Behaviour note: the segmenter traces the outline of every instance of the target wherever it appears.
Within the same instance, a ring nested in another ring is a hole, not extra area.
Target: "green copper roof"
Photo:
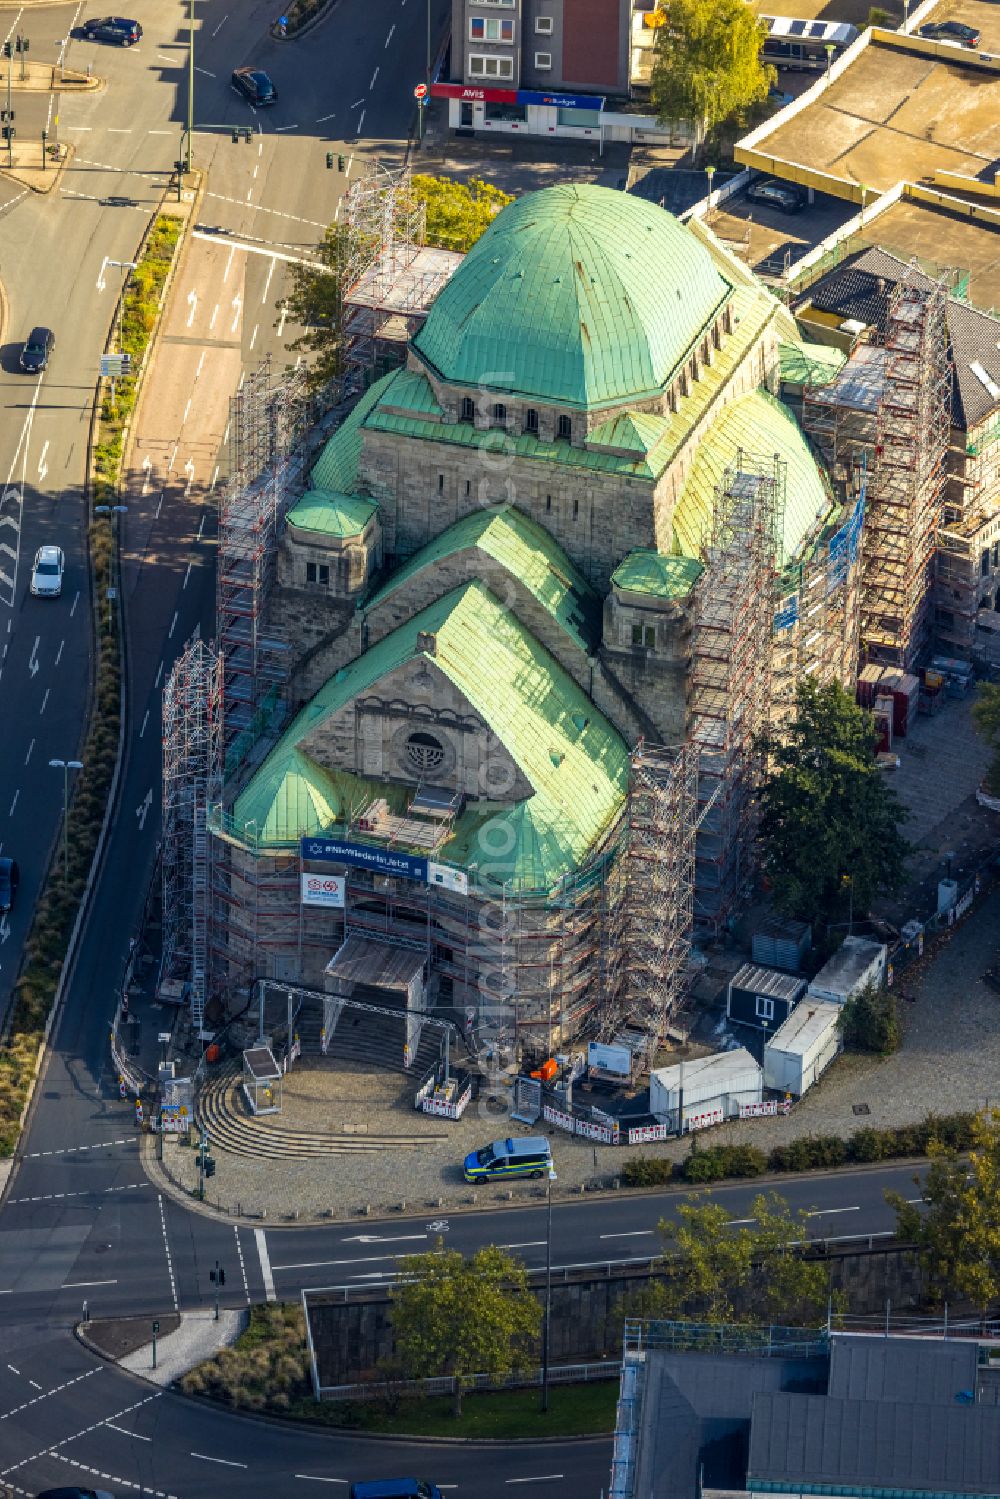
[[[592,651],[594,631],[599,629],[600,603],[598,596],[546,530],[512,506],[498,510],[479,510],[460,520],[409,559],[365,605],[366,610],[375,607],[416,574],[464,550],[475,548],[519,580],[586,655]],[[483,581],[489,582],[488,562],[482,570]]]
[[[418,656],[417,635],[427,632],[435,637],[434,655],[426,658],[452,682],[506,748],[535,790],[519,804],[476,803],[457,820],[452,837],[438,851],[444,861],[510,881],[511,890],[547,890],[577,867],[621,806],[627,789],[628,755],[622,739],[562,668],[480,582],[466,584],[424,610],[333,677],[297,717],[237,799],[232,813],[235,826],[253,825],[260,846],[291,845],[301,836],[328,830],[361,807],[370,794],[387,794],[397,807],[402,791],[341,772],[330,773],[299,748],[316,726],[397,667]]]
[[[648,550],[640,550],[628,554],[612,576],[612,584],[620,589],[670,599],[686,597],[705,568],[701,562],[691,557],[671,556]]]
[[[813,384],[826,384],[833,380],[846,361],[846,353],[839,349],[816,343],[781,341],[778,346],[780,379],[784,383],[800,385]]]
[[[368,389],[327,442],[310,475],[315,488],[351,493],[356,487],[357,471],[362,446],[361,429],[365,419],[389,385],[402,372],[393,370]]]
[[[592,430],[586,440],[589,447],[609,449],[645,455],[650,452],[669,430],[669,421],[664,417],[653,413],[627,412],[601,424]]]
[[[378,508],[374,502],[362,496],[321,489],[314,489],[307,492],[288,513],[287,522],[298,529],[344,538],[360,534]]]
[[[435,396],[428,378],[421,372],[402,369],[396,375],[381,400],[385,406],[409,415],[441,418],[443,411]]]
[[[710,529],[715,490],[728,468],[736,466],[740,451],[750,460],[769,462],[775,454],[786,463],[786,489],[781,562],[791,560],[816,522],[827,514],[833,503],[820,467],[795,420],[785,405],[761,389],[723,407],[700,443],[673,515],[674,537],[684,555],[698,556]]]
[[[445,379],[468,387],[481,386],[580,409],[649,396],[660,390],[731,290],[704,247],[665,210],[623,192],[593,185],[561,185],[521,197],[501,211],[437,297],[412,346]]]

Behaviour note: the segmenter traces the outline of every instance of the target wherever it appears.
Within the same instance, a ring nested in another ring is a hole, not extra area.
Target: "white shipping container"
[[[866,938],[847,936],[841,946],[820,970],[809,985],[807,996],[842,1004],[869,985],[880,987],[885,978],[887,950],[885,945]]]
[[[838,1026],[841,1006],[831,1001],[806,999],[802,1000],[765,1047],[763,1077],[764,1087],[801,1097],[819,1077],[841,1049],[841,1036]]]
[[[762,1069],[746,1048],[736,1048],[669,1067],[657,1069],[650,1075],[650,1112],[655,1116],[675,1125],[682,1092],[685,1119],[711,1113],[721,1107],[727,1117],[737,1115],[740,1103],[759,1102],[762,1097]]]

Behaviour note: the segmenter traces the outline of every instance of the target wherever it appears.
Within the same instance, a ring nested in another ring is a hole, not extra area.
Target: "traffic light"
[[[334,153],[330,152],[326,152],[326,165],[327,169],[333,169],[334,163]]]
[[[224,1268],[217,1266],[218,1267],[210,1272],[210,1281],[220,1287],[225,1286],[225,1272]]]
[[[240,140],[240,135],[238,127],[233,127],[231,134],[231,139],[233,144],[238,144]]]
[[[23,53],[27,53],[29,49],[29,39],[21,36],[16,37],[16,50],[18,54]]]
[[[216,1160],[212,1157],[206,1154],[204,1157],[204,1174],[206,1179],[211,1178],[215,1174],[217,1166]]]
[[[344,172],[346,167],[346,160],[344,154],[338,154],[337,161],[338,169],[340,172]]]
[[[11,58],[13,53],[12,42],[8,40],[3,43],[3,56],[6,58]]]

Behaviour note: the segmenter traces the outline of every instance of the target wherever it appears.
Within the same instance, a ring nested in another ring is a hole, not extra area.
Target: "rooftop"
[[[287,522],[298,529],[341,538],[360,535],[378,508],[374,501],[362,496],[323,489],[312,489],[305,494],[288,513]]]
[[[663,598],[687,598],[704,569],[704,564],[694,558],[668,555],[649,550],[640,550],[628,554],[612,576],[611,583],[620,590]]]
[[[828,1392],[830,1396],[848,1400],[909,1402],[950,1406],[974,1393],[977,1385],[978,1347],[974,1340],[928,1341],[910,1337],[867,1337],[834,1335],[831,1340],[831,1360]]]
[[[768,1041],[768,1048],[777,1051],[787,1051],[798,1054],[805,1053],[818,1038],[826,1033],[831,1021],[838,1019],[842,1008],[834,1002],[804,997]]]
[[[498,215],[439,295],[411,347],[445,380],[469,387],[485,387],[584,410],[650,396],[660,391],[729,296],[730,288],[698,241],[672,215],[642,200],[605,187],[561,185],[519,198]]]

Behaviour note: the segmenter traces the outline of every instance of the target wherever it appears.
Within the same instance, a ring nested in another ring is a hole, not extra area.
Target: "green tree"
[[[529,1289],[524,1264],[495,1246],[486,1246],[466,1260],[460,1252],[445,1250],[440,1239],[437,1251],[408,1257],[398,1263],[402,1277],[391,1292],[391,1316],[397,1355],[406,1376],[412,1378],[451,1376],[454,1381],[454,1415],[460,1417],[463,1389],[470,1374],[487,1373],[498,1379],[525,1366],[536,1350],[542,1308]]]
[[[992,795],[1000,796],[1000,685],[982,682],[978,688],[976,699],[972,709],[972,717],[977,730],[994,752],[994,756],[986,776],[986,788]]]
[[[664,1244],[663,1276],[629,1302],[629,1314],[677,1320],[690,1319],[714,1324],[779,1322],[810,1325],[826,1319],[829,1294],[828,1268],[820,1261],[804,1258],[797,1247],[809,1237],[806,1214],[793,1214],[784,1198],[772,1193],[758,1195],[752,1204],[752,1224],[732,1227],[726,1207],[711,1202],[680,1205],[676,1221],[661,1220],[658,1228]]]
[[[412,189],[415,200],[426,205],[426,240],[428,244],[466,253],[483,234],[499,211],[513,200],[513,196],[480,178],[471,178],[467,184],[448,178],[419,174],[412,177]]]
[[[767,26],[743,0],[667,0],[662,7],[667,20],[657,29],[650,88],[651,101],[661,121],[691,121],[696,131],[695,152],[707,133],[731,118],[743,116],[752,105],[764,101],[776,77],[775,69],[761,60],[761,47],[768,34]]]
[[[821,687],[809,678],[797,687],[795,717],[780,739],[773,737],[765,743],[770,765],[762,791],[759,833],[764,871],[770,882],[776,906],[783,913],[811,923],[833,924],[866,914],[874,897],[900,888],[909,847],[899,828],[907,814],[874,759],[875,735],[872,720],[836,682]]]
[[[898,1049],[901,1037],[896,998],[892,991],[868,984],[862,991],[848,999],[842,1007],[838,1022],[846,1046],[853,1050],[889,1055]]]
[[[919,1204],[906,1201],[899,1193],[886,1192],[886,1198],[896,1214],[896,1237],[915,1245],[931,1299],[940,1302],[951,1296],[970,1301],[984,1315],[1000,1303],[1000,1109],[980,1112],[972,1127],[972,1146],[967,1161],[935,1141],[928,1148],[931,1164],[922,1184]]]
[[[348,237],[343,225],[331,224],[326,229],[323,240],[315,249],[315,260],[288,264],[290,287],[287,297],[277,304],[281,316],[275,326],[280,327],[286,318],[303,330],[288,343],[289,350],[309,356],[308,381],[311,388],[320,389],[339,376],[342,368],[343,313],[345,284],[348,265]]]

